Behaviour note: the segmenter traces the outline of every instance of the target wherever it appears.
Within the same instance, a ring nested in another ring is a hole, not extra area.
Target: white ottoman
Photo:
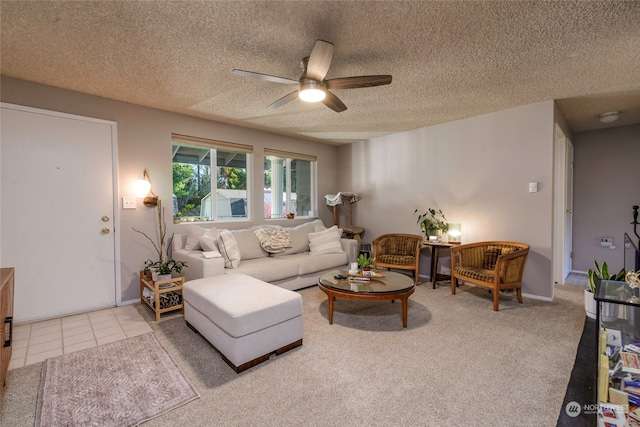
[[[269,359],[271,353],[281,354],[291,349],[302,345],[303,331],[302,298],[298,293],[269,284],[244,274],[225,274],[186,282],[183,287],[184,315],[187,325],[203,336],[222,354],[223,358],[237,373]]]

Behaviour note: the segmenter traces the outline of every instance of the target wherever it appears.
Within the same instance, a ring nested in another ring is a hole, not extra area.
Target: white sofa
[[[358,249],[356,240],[341,238],[342,231],[336,227],[326,228],[320,219],[293,227],[282,227],[288,230],[292,245],[280,253],[269,253],[262,246],[253,228],[234,230],[222,230],[214,228],[204,228],[197,225],[188,225],[186,234],[175,234],[173,238],[172,251],[172,258],[179,261],[184,261],[189,264],[183,271],[186,281],[224,274],[242,273],[263,281],[291,290],[295,290],[317,285],[318,277],[326,272],[339,268],[347,268],[348,264],[355,261]],[[218,251],[224,256],[205,258],[205,253],[216,255]]]

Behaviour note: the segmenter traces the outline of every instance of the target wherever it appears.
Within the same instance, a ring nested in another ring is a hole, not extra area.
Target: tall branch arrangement
[[[166,224],[164,218],[164,211],[161,205],[160,199],[158,199],[158,203],[156,208],[158,215],[159,239],[159,245],[145,233],[132,227],[134,231],[141,234],[151,242],[158,255],[159,262],[164,262],[164,255],[166,252],[165,242],[166,232]]]

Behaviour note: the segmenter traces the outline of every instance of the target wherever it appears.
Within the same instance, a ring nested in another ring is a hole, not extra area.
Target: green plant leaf
[[[609,279],[610,277],[608,270],[608,266],[606,262],[603,262],[602,266],[601,277],[601,278],[605,279]]]

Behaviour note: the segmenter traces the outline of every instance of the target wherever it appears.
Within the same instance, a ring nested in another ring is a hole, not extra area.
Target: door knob
[[[103,234],[108,234],[110,231],[111,230],[107,227],[105,227],[101,230]]]
[[[101,218],[103,222],[108,222],[110,220],[109,216],[106,215]]]

